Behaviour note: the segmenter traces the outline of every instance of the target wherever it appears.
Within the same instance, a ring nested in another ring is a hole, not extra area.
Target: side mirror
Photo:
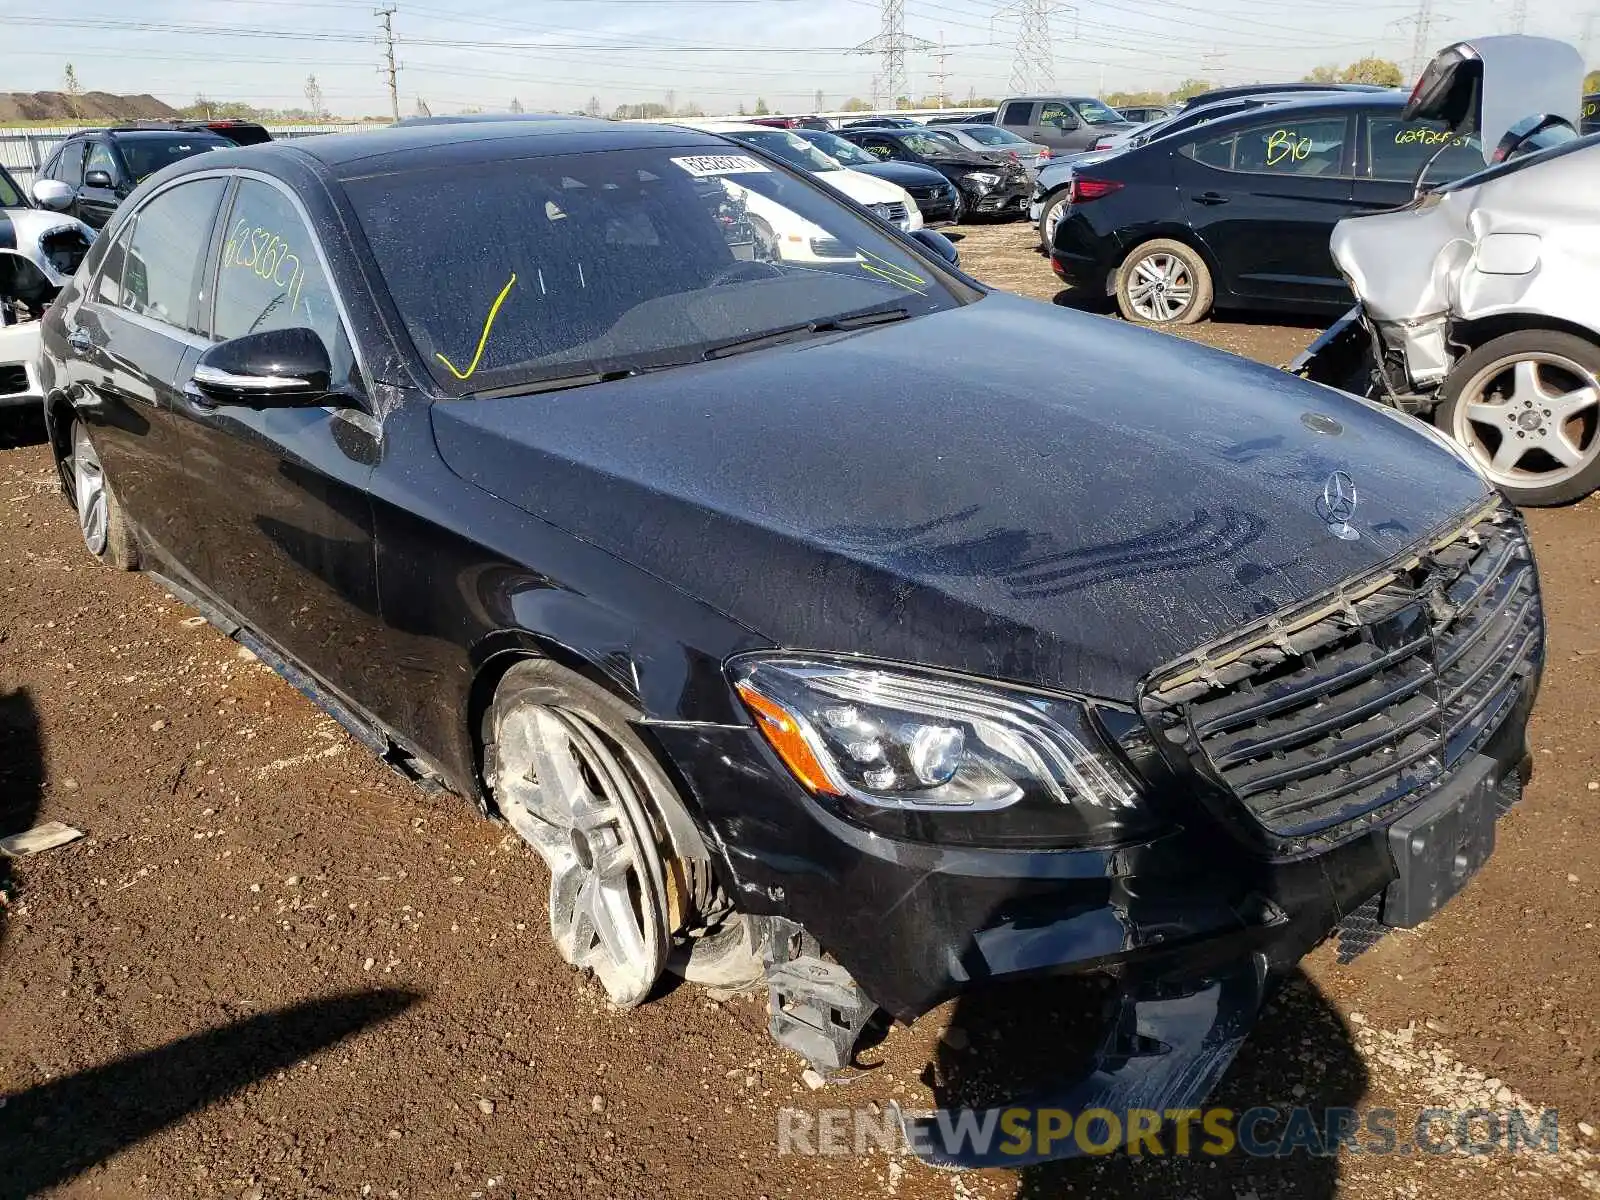
[[[331,366],[328,353],[319,335],[306,327],[251,333],[213,346],[202,355],[193,373],[193,390],[207,402],[258,407],[296,407],[321,404],[330,390]]]
[[[62,181],[50,179],[41,179],[33,183],[31,190],[33,199],[40,207],[54,211],[64,211],[69,208],[75,197],[74,189]]]
[[[102,169],[92,169],[85,173],[84,184],[88,187],[111,189],[114,185],[113,180],[109,172]]]
[[[923,228],[912,232],[911,236],[926,248],[932,251],[952,266],[959,266],[959,251],[951,240],[937,231]]]

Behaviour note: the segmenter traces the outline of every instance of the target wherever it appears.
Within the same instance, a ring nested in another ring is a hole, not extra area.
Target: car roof
[[[388,128],[403,128],[442,125],[528,121],[539,122],[584,120],[604,123],[601,118],[582,117],[572,114],[542,113],[463,113],[405,117],[389,124]]]
[[[1000,102],[1001,106],[1014,102],[1031,102],[1056,101],[1076,103],[1091,100],[1096,100],[1097,98],[1086,94],[1054,93],[1052,94],[1022,95],[1007,97]]]
[[[731,143],[715,133],[659,124],[608,121],[579,117],[528,122],[513,119],[385,126],[372,131],[311,136],[234,149],[187,160],[192,170],[222,166],[286,170],[293,164],[313,166],[342,179],[370,174],[527,158],[668,146],[712,151]]]
[[[674,121],[672,124],[699,131],[730,134],[739,133],[761,133],[765,134],[795,132],[781,127],[729,120],[725,121],[712,120],[704,121]]]

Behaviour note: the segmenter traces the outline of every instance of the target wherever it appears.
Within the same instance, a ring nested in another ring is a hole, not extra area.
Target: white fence
[[[35,173],[49,158],[59,144],[81,129],[100,126],[34,126],[30,127],[0,127],[0,164],[24,187],[29,186]],[[374,126],[361,123],[328,123],[297,125],[266,125],[274,138],[288,138],[330,133],[361,131]]]

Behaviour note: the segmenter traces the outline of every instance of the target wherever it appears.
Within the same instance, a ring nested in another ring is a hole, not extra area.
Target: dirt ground
[[[1215,1099],[1222,1104],[1376,1105],[1397,1109],[1402,1132],[1423,1106],[1560,1109],[1560,1153],[1078,1161],[1025,1172],[940,1173],[882,1149],[838,1158],[779,1154],[779,1109],[926,1103],[931,1060],[970,1054],[995,1073],[1024,1058],[1035,1071],[1057,1051],[1048,1037],[1017,1046],[939,1042],[937,1018],[889,1034],[857,1081],[813,1091],[764,1033],[764,1001],[677,987],[638,1011],[615,1012],[546,945],[542,867],[515,839],[451,796],[427,797],[389,772],[293,690],[145,578],[102,569],[84,553],[35,429],[10,421],[0,457],[0,834],[59,819],[87,832],[83,840],[0,868],[0,1195],[202,1197],[809,1197],[1002,1198],[1148,1194],[1250,1200],[1274,1197],[1584,1196],[1600,1192],[1600,741],[1600,628],[1588,589],[1600,583],[1599,501],[1531,515],[1550,619],[1550,661],[1532,731],[1537,768],[1525,801],[1502,822],[1492,862],[1436,920],[1341,967],[1325,945],[1264,1015]],[[1059,290],[1024,225],[965,230],[963,265],[990,282],[1050,302]],[[1305,345],[1315,328],[1212,322],[1185,334],[1277,364]]]

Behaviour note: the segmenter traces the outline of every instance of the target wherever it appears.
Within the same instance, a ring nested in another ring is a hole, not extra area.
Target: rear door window
[[[1347,122],[1344,116],[1296,120],[1286,115],[1270,123],[1264,122],[1192,143],[1184,147],[1183,153],[1208,166],[1229,171],[1314,177],[1339,176],[1344,170]]]
[[[1020,126],[1024,127],[1032,125],[1032,114],[1034,106],[1032,102],[1013,101],[1005,105],[1001,117],[996,123],[1007,126]]]
[[[185,183],[158,194],[136,212],[123,275],[119,307],[188,332],[198,332],[194,315],[198,308],[198,290],[212,226],[223,195],[225,180],[214,178]]]
[[[1441,122],[1432,120],[1404,121],[1397,118],[1370,116],[1367,121],[1365,178],[1411,183],[1424,165],[1428,163],[1426,182],[1436,183],[1454,180],[1483,169],[1484,163],[1480,150],[1471,139],[1449,133]]]

